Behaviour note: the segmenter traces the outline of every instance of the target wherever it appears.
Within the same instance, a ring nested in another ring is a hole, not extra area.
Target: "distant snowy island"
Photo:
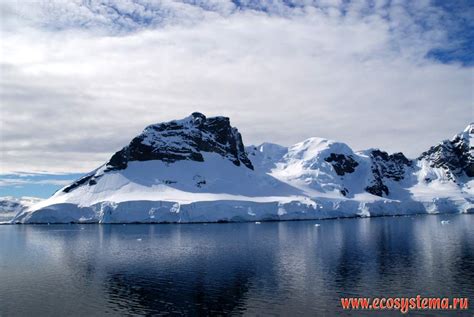
[[[23,211],[42,200],[41,198],[31,197],[24,197],[18,198],[10,196],[6,196],[4,197],[0,197],[0,223],[8,221],[15,217],[19,213]]]
[[[310,138],[289,147],[268,143],[245,147],[240,134],[227,117],[207,117],[200,113],[194,113],[187,118],[148,126],[126,146],[111,157],[105,164],[57,192],[48,199],[18,208],[11,223],[161,223],[222,222],[319,219],[343,217],[398,215],[428,213],[474,213],[474,149],[472,145],[474,124],[470,124],[463,132],[432,147],[415,159],[408,159],[401,153],[390,154],[378,149],[355,152],[346,144],[319,138]]]

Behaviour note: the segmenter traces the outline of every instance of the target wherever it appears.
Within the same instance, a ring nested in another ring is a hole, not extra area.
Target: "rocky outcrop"
[[[359,165],[350,154],[347,156],[343,154],[331,153],[329,157],[325,158],[325,161],[331,163],[337,175],[342,176],[346,174],[347,173],[352,173],[356,170],[354,169]]]
[[[89,174],[85,176],[84,176],[78,180],[63,188],[63,192],[67,193],[76,188],[82,185],[87,183],[91,186],[96,184],[97,183],[97,179],[101,177],[103,175],[96,175],[93,173],[94,174]]]
[[[366,191],[374,195],[381,196],[389,194],[389,188],[385,183],[386,178],[396,181],[404,179],[406,168],[412,166],[413,163],[401,153],[395,153],[390,155],[386,152],[377,149],[370,152],[370,156],[372,164],[371,169],[373,176],[371,183],[366,187]]]
[[[472,123],[461,133],[456,135],[450,140],[446,140],[437,145],[432,147],[421,155],[418,159],[429,161],[430,167],[443,168],[450,179],[454,181],[463,176],[474,177],[474,148],[470,141],[473,137],[474,133],[474,124]]]
[[[180,160],[204,161],[203,156],[201,152],[210,152],[219,154],[228,159],[234,164],[238,166],[242,164],[248,168],[253,169],[252,163],[248,158],[243,144],[241,136],[237,129],[231,126],[228,117],[214,117],[208,118],[203,114],[196,112],[187,118],[159,124],[150,125],[138,136],[133,139],[128,146],[114,154],[108,163],[106,171],[124,169],[130,161],[138,161],[159,160],[170,163]]]

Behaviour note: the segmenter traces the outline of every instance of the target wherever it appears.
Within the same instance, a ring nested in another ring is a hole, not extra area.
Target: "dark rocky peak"
[[[150,125],[139,135],[132,140],[129,145],[114,154],[107,164],[106,171],[124,169],[130,161],[137,161],[160,160],[168,163],[172,163],[180,160],[205,161],[202,152],[207,152],[216,153],[228,159],[234,164],[238,166],[242,164],[248,168],[253,169],[252,163],[247,156],[242,140],[241,136],[237,129],[231,126],[229,118],[225,117],[212,117],[208,118],[201,113],[195,112],[188,117],[181,120],[176,120],[168,122]]]
[[[348,155],[333,153],[331,153],[330,156],[326,157],[325,160],[326,162],[330,163],[333,167],[338,176],[342,176],[348,173],[352,173],[356,170],[355,169],[359,164],[354,159],[352,155]]]
[[[431,167],[444,168],[447,172],[447,174],[450,179],[456,181],[456,179],[465,176],[470,177],[474,177],[474,147],[471,141],[474,137],[474,123],[470,123],[464,131],[456,135],[450,140],[445,140],[420,155],[419,160],[425,160],[429,162]]]
[[[373,162],[380,166],[384,170],[386,170],[389,174],[397,169],[404,169],[405,166],[410,166],[413,164],[412,161],[405,157],[404,153],[399,152],[392,154],[388,154],[387,152],[377,149],[371,150],[370,156]],[[393,175],[393,177],[397,178],[397,175]],[[391,175],[386,177],[392,177]]]
[[[413,162],[404,156],[404,154],[400,152],[392,154],[376,149],[374,149],[369,151],[369,156],[371,160],[371,169],[373,178],[368,186],[365,188],[367,192],[379,196],[388,195],[389,191],[388,187],[383,180],[390,179],[396,181],[404,179],[406,167],[412,166]]]

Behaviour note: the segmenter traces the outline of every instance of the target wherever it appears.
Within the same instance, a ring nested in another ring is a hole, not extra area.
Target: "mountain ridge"
[[[376,149],[355,152],[345,143],[314,137],[288,147],[270,143],[245,147],[238,129],[231,126],[228,117],[210,117],[197,112],[183,119],[150,125],[126,146],[114,154],[105,164],[59,191],[49,199],[19,213],[12,222],[173,222],[283,220],[413,213],[460,212],[473,212],[474,192],[474,153],[471,141],[474,133],[472,122],[463,132],[430,148],[415,159],[408,159],[402,152],[392,154]]]

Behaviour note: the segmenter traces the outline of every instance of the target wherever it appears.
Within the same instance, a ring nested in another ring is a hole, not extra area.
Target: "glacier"
[[[59,190],[51,197],[18,211],[10,223],[176,223],[298,220],[436,213],[474,213],[474,149],[471,142],[474,134],[474,124],[469,124],[463,132],[432,147],[415,159],[408,159],[401,153],[390,154],[378,149],[354,151],[344,143],[314,137],[288,147],[270,143],[245,147],[238,129],[231,126],[228,117],[207,117],[200,113],[194,113],[186,118],[148,126],[126,146],[114,154],[108,162],[69,185]]]

